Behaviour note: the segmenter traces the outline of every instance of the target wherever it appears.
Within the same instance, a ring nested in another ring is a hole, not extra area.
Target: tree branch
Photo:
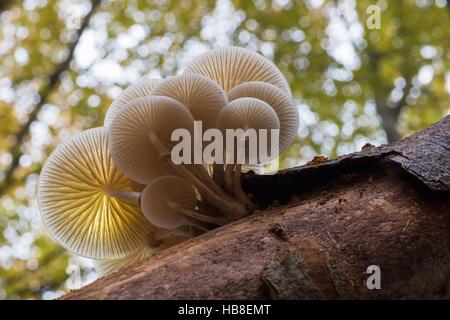
[[[83,33],[88,26],[95,11],[101,2],[101,0],[92,0],[91,5],[91,9],[84,19],[80,27],[77,31],[76,36],[74,40],[69,47],[69,51],[67,56],[53,71],[48,78],[48,83],[39,91],[39,103],[35,106],[34,110],[30,113],[27,121],[15,135],[15,145],[11,148],[12,160],[10,166],[6,169],[2,185],[0,187],[0,197],[4,194],[14,181],[14,174],[19,165],[20,158],[23,154],[21,147],[25,139],[29,132],[31,124],[36,120],[37,116],[47,101],[49,96],[56,86],[62,73],[68,68],[73,58],[75,50]]]
[[[3,0],[1,1],[0,2],[0,15],[3,11],[7,10],[12,3],[12,0]]]
[[[369,80],[369,84],[371,87],[374,94],[374,100],[378,113],[382,119],[382,126],[386,133],[388,142],[395,142],[401,138],[397,128],[398,119],[401,109],[405,104],[411,82],[407,80],[407,84],[404,90],[404,95],[394,107],[390,107],[387,103],[388,95],[381,86],[382,83],[378,76],[378,72],[380,55],[368,48],[367,53],[369,57],[369,61],[368,66],[372,74]]]
[[[401,108],[400,104],[393,108],[390,108],[387,104],[387,94],[385,94],[383,88],[381,87],[382,81],[379,81],[378,72],[378,63],[382,56],[381,54],[370,48],[370,41],[366,50],[369,57],[368,67],[372,74],[369,77],[369,85],[373,91],[375,104],[377,108],[378,113],[382,119],[382,127],[386,133],[388,142],[393,142],[399,140],[400,136],[397,130],[397,121]],[[350,25],[345,15],[340,8],[338,0],[334,0],[333,4],[336,11],[338,11],[340,18],[346,26],[348,30]],[[357,52],[361,50],[351,42],[354,49]],[[402,97],[406,99],[406,96]]]
[[[450,299],[450,233],[449,215],[450,201],[450,116],[431,127],[393,144],[377,147],[365,146],[362,151],[324,162],[286,170],[274,175],[251,176],[244,179],[244,186],[254,197],[261,209],[258,213],[207,233],[168,249],[146,260],[125,268],[66,295],[62,299],[334,299],[404,299]],[[381,290],[370,290],[366,283],[370,275],[366,272],[371,265],[380,266]]]

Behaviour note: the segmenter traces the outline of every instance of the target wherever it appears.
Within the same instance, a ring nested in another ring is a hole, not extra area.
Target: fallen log
[[[98,280],[88,286],[65,295],[61,299],[293,299],[316,298],[324,299],[349,298],[450,298],[450,115],[431,127],[393,144],[379,147],[365,146],[362,151],[331,160],[318,158],[307,165],[283,171],[273,176],[245,176],[244,187],[259,204],[259,210],[249,217],[217,229],[164,251],[156,256]],[[367,284],[371,264],[379,267],[381,289],[369,289]]]

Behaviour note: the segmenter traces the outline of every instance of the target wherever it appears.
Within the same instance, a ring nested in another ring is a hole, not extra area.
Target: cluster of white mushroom
[[[192,132],[194,121],[202,121],[204,129],[279,129],[279,152],[283,152],[295,138],[298,127],[298,113],[287,82],[280,71],[272,62],[256,53],[242,48],[232,47],[210,51],[195,59],[187,68],[184,74],[163,80],[144,80],[129,87],[113,102],[107,112],[103,126],[81,132],[57,147],[44,164],[38,185],[38,200],[42,218],[51,236],[70,252],[93,259],[100,273],[110,273],[130,263],[147,257],[162,249],[197,235],[214,227],[241,218],[253,210],[253,200],[240,188],[241,164],[229,163],[215,163],[212,167],[201,164],[174,164],[170,155],[175,142],[170,139],[175,129],[183,128]]]

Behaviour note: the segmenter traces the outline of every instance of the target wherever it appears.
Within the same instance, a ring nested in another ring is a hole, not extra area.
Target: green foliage
[[[160,0],[154,1],[138,0],[124,1],[102,0],[89,28],[84,32],[73,59],[44,105],[25,142],[18,150],[23,154],[18,168],[14,173],[14,181],[0,198],[0,299],[49,297],[48,293],[66,290],[67,268],[75,262],[65,250],[48,238],[40,223],[35,196],[37,174],[48,155],[59,142],[75,132],[101,125],[107,108],[120,90],[139,78],[147,75],[164,77],[179,72],[192,53],[214,46],[232,44],[253,48],[272,59],[287,77],[299,105],[301,124],[298,139],[281,158],[281,166],[292,166],[309,160],[316,154],[332,156],[354,151],[367,142],[378,144],[387,142],[385,131],[393,131],[387,125],[390,116],[402,136],[428,126],[449,113],[450,69],[450,11],[443,0],[364,1],[236,0]],[[0,172],[1,179],[8,168],[17,132],[29,113],[38,102],[38,92],[47,85],[47,77],[63,60],[76,31],[72,24],[90,10],[89,0],[28,0],[11,2],[0,14]],[[376,30],[367,29],[367,6],[377,4],[381,10],[381,28]],[[88,280],[89,269],[83,266],[82,280]]]

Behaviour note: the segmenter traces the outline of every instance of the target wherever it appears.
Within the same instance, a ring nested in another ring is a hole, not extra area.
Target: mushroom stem
[[[105,192],[108,196],[113,197],[120,200],[125,201],[131,202],[139,205],[140,193],[140,192],[133,191],[129,190],[121,190],[110,187],[105,187]]]
[[[172,165],[177,172],[184,177],[190,181],[196,187],[203,197],[216,207],[222,212],[226,215],[232,217],[241,217],[247,215],[247,211],[244,206],[240,205],[233,200],[221,190],[217,193],[212,190],[186,168],[183,166]]]
[[[196,171],[199,175],[203,182],[215,192],[220,194],[221,193],[223,192],[221,188],[217,185],[208,173],[204,166],[202,165],[193,165],[196,167],[194,167]]]
[[[198,220],[204,222],[216,225],[222,225],[226,224],[230,222],[229,219],[224,218],[220,217],[214,217],[201,213],[198,212],[189,208],[186,208],[175,202],[170,200],[167,200],[167,205],[173,210],[178,213]]]
[[[203,232],[207,232],[211,229],[208,224],[200,221],[195,220],[195,221],[191,219],[188,226],[190,227],[194,227],[198,229]]]
[[[193,184],[205,199],[215,206],[224,214],[230,217],[239,218],[248,215],[248,211],[242,204],[235,201],[219,188],[213,191],[210,186],[206,184],[186,167],[188,166],[180,165],[175,165],[167,155],[163,159],[179,174]],[[153,145],[161,155],[165,155],[170,154],[167,147],[164,145],[156,134],[150,132],[149,138]],[[214,182],[209,177],[209,181]]]
[[[224,181],[225,189],[229,192],[231,193],[232,191],[233,176],[234,164],[227,164],[225,170],[224,177]]]
[[[234,175],[232,185],[233,192],[240,201],[241,201],[248,206],[251,211],[254,207],[253,203],[247,195],[242,188],[241,181],[241,170],[242,164],[236,164],[235,167]]]
[[[222,164],[215,163],[213,166],[213,179],[216,184],[220,187],[222,187],[224,184],[224,165]]]

